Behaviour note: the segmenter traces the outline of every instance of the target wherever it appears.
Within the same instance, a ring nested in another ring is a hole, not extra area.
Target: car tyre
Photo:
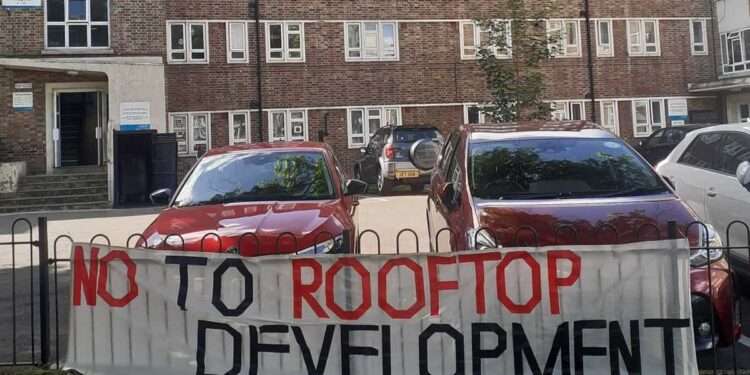
[[[393,188],[393,182],[385,178],[383,174],[379,172],[378,177],[377,184],[378,192],[382,195],[387,195],[391,193]]]

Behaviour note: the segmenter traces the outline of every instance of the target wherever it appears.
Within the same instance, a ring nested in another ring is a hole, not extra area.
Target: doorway
[[[101,134],[106,97],[99,91],[78,91],[74,92],[58,92],[55,96],[55,105],[56,103],[54,136],[55,142],[55,167],[64,167],[102,165],[102,157]]]

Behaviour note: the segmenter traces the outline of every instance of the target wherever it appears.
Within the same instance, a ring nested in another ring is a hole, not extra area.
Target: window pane
[[[398,122],[398,116],[399,110],[396,108],[390,108],[385,110],[385,122],[386,126],[395,126],[399,125]]]
[[[297,33],[293,33],[295,34],[289,34],[288,37],[288,48],[293,49],[300,49],[301,47],[301,35]]]
[[[47,22],[65,22],[65,9],[64,0],[47,0]]]
[[[91,12],[91,21],[98,22],[103,22],[108,21],[108,0],[90,0]]]
[[[88,47],[88,31],[86,25],[70,25],[68,27],[69,33],[68,37],[69,43],[69,47]]]
[[[48,47],[65,47],[65,26],[48,26],[47,31],[47,41]]]
[[[304,138],[304,122],[300,121],[293,121],[291,124],[291,130],[292,134],[291,135],[293,138],[300,139]]]
[[[374,110],[368,110],[368,122],[369,134],[371,135],[375,133],[381,126],[380,110],[376,109]]]
[[[102,25],[91,25],[91,47],[108,47],[109,41],[108,26]]]
[[[273,116],[272,121],[273,126],[272,127],[273,132],[272,137],[276,139],[286,138],[285,125],[285,113],[281,112],[276,112],[271,116]]]
[[[636,102],[635,105],[636,114],[635,115],[635,120],[637,124],[648,124],[648,102]]]
[[[246,143],[247,139],[247,122],[246,124],[247,119],[246,115],[242,114],[233,114],[233,127],[234,125],[233,133],[234,143]]]
[[[480,112],[478,107],[474,106],[468,108],[468,120],[469,124],[479,124],[480,122]]]
[[[173,116],[172,130],[176,135],[178,146],[178,153],[187,153],[188,151],[187,123],[187,115],[179,115],[177,116]]]
[[[694,43],[698,43],[701,44],[704,42],[703,39],[703,24],[704,23],[695,21],[692,23],[693,27],[693,37]]]
[[[347,41],[349,48],[360,48],[360,39],[361,41],[360,32],[360,24],[351,24],[347,26],[348,28],[348,41]]]
[[[474,24],[470,23],[467,23],[463,25],[464,48],[469,47],[473,48],[475,46],[474,35]]]
[[[571,120],[582,120],[582,107],[580,103],[572,103],[571,106]]]
[[[645,36],[645,40],[647,44],[652,44],[656,42],[656,34],[655,36],[656,31],[656,27],[654,22],[645,22],[644,24]]]
[[[730,175],[735,175],[739,164],[745,161],[750,161],[750,137],[740,133],[728,133],[724,135],[724,139],[720,148],[721,156],[719,167],[719,170]]]
[[[171,48],[174,50],[181,50],[185,48],[184,29],[184,25],[178,24],[172,24],[171,27]]]
[[[395,56],[396,41],[395,40],[395,24],[383,24],[382,29],[383,27],[383,47],[385,56]]]
[[[365,57],[378,57],[378,23],[365,23],[364,43],[365,53]]]
[[[231,54],[231,58],[234,59],[244,59],[245,57],[245,56],[244,52],[232,52]]]
[[[750,60],[750,30],[745,30],[742,35],[743,41],[744,39],[745,55],[745,59],[743,60],[747,61]]]
[[[352,110],[350,115],[351,117],[351,127],[352,135],[357,135],[364,134],[363,121],[363,110]]]
[[[743,60],[742,56],[741,45],[739,39],[733,39],[731,43],[731,47],[732,49],[730,57],[732,58],[731,62],[735,63]]]
[[[659,101],[653,101],[651,102],[652,112],[652,123],[656,124],[661,123],[662,123],[662,115],[661,102]]]
[[[599,25],[599,36],[600,44],[605,45],[611,44],[610,43],[609,26],[608,22],[600,22]]]
[[[701,168],[711,169],[715,166],[715,162],[718,155],[718,147],[722,138],[722,134],[718,133],[708,133],[700,135],[696,138],[679,160],[679,162]]]
[[[230,23],[230,49],[235,50],[245,50],[246,37],[245,32],[245,25],[241,23]]]
[[[191,25],[191,48],[201,50],[205,48],[204,39],[204,25]]]
[[[87,20],[86,4],[86,0],[68,0],[68,21],[74,21]]]
[[[282,25],[278,24],[274,24],[269,26],[269,32],[270,36],[269,43],[271,49],[282,49]]]
[[[193,140],[196,142],[207,142],[207,135],[208,119],[206,115],[197,115],[193,117]]]

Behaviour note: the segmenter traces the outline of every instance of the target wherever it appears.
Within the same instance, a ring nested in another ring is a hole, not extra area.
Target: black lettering
[[[226,324],[207,321],[199,320],[198,325],[197,351],[196,355],[197,361],[197,366],[196,375],[212,375],[205,372],[206,337],[207,330],[222,330],[230,334],[233,340],[233,347],[232,368],[224,374],[227,375],[235,375],[240,373],[242,364],[241,362],[242,350],[242,337],[240,333],[230,326]]]
[[[185,303],[188,289],[188,266],[207,266],[207,258],[203,257],[177,256],[165,256],[165,264],[175,264],[179,265],[179,278],[180,276],[178,295],[177,303],[182,311],[186,311]]]
[[[690,319],[646,319],[644,322],[644,326],[648,328],[662,328],[663,332],[663,342],[665,361],[665,370],[667,375],[675,375],[674,343],[674,334],[673,330],[677,328],[685,328],[690,327]]]
[[[230,317],[236,317],[242,314],[249,308],[253,301],[253,276],[249,271],[241,259],[232,258],[226,260],[214,271],[213,278],[212,304],[222,315]],[[230,267],[237,269],[244,278],[244,297],[241,303],[234,309],[229,309],[222,300],[222,278],[224,274]]]
[[[275,353],[282,354],[290,352],[290,346],[286,344],[266,344],[260,342],[260,336],[267,333],[288,334],[289,330],[289,327],[285,325],[268,325],[260,326],[259,330],[254,326],[250,325],[250,330],[250,375],[257,375],[258,373],[259,353]]]
[[[436,334],[446,334],[454,340],[456,370],[455,375],[465,375],[464,352],[464,336],[450,325],[446,324],[432,324],[419,335],[419,359],[420,375],[431,375],[428,366],[429,362],[428,353],[428,342],[431,337]]]
[[[628,349],[628,345],[618,321],[610,322],[609,329],[610,365],[612,375],[620,375],[619,355],[621,355],[628,373],[633,374],[640,374],[642,370],[641,367],[640,339],[639,334],[639,321],[635,320],[630,320],[630,332],[631,350]]]
[[[575,375],[583,375],[584,371],[583,360],[585,356],[607,356],[607,349],[603,347],[592,347],[584,346],[583,339],[584,330],[599,329],[607,329],[607,322],[604,320],[583,320],[574,322],[574,357]]]
[[[381,328],[381,340],[382,362],[382,375],[391,375],[391,352],[390,325],[382,325]]]
[[[501,326],[495,323],[473,323],[471,332],[472,336],[472,366],[473,374],[480,374],[482,373],[481,369],[482,359],[497,358],[507,349],[507,332],[501,328]],[[497,336],[498,343],[493,349],[483,349],[481,346],[481,335],[486,332],[489,333],[493,333]]]
[[[542,373],[534,353],[531,347],[522,325],[518,323],[514,323],[512,327],[513,337],[514,365],[514,374],[519,375],[524,375],[524,357],[526,358],[528,366],[534,375],[543,375],[553,374],[558,356],[560,359],[562,375],[570,375],[569,323],[566,322],[559,325],[553,340],[553,344],[545,364],[544,372]]]
[[[342,375],[352,375],[351,369],[350,356],[356,355],[365,356],[378,356],[377,348],[360,346],[354,346],[350,345],[350,332],[365,331],[375,332],[379,331],[379,327],[374,325],[341,325],[341,370]]]
[[[325,371],[326,365],[328,359],[335,330],[335,325],[327,325],[326,328],[320,354],[318,358],[317,365],[313,360],[312,355],[301,328],[296,326],[292,327],[295,338],[302,352],[303,358],[307,371],[308,375],[323,375]]]

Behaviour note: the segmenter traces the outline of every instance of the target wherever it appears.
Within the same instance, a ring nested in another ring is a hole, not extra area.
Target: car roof
[[[732,124],[728,124],[716,125],[707,127],[703,127],[694,132],[697,134],[701,134],[709,132],[722,131],[740,131],[750,133],[750,123],[736,123]]]
[[[326,143],[303,141],[297,141],[293,142],[279,142],[267,143],[269,142],[246,144],[222,147],[212,149],[206,152],[205,156],[211,156],[237,152],[247,151],[247,152],[260,150],[271,151],[317,151],[332,154],[331,148]]]
[[[462,129],[472,141],[491,140],[519,139],[526,138],[588,138],[611,139],[618,138],[613,133],[592,122],[586,121],[524,121],[520,122],[474,125],[464,125]]]

